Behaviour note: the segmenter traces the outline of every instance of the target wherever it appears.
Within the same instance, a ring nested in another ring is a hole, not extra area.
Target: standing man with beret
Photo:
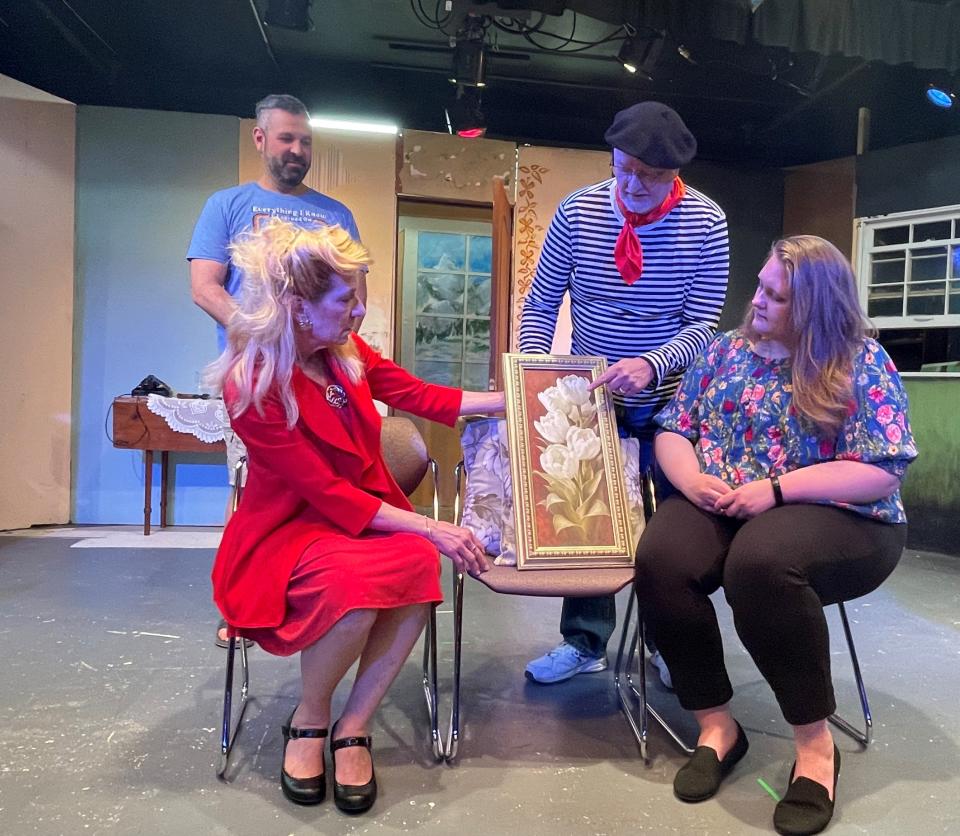
[[[645,101],[618,112],[604,137],[612,149],[612,177],[573,192],[561,202],[547,233],[521,319],[519,346],[524,353],[549,353],[564,293],[571,294],[572,354],[605,356],[611,366],[593,384],[610,386],[621,434],[639,438],[642,470],[652,463],[653,416],[670,400],[685,369],[713,338],[725,298],[730,263],[726,217],[716,202],[682,182],[678,171],[695,157],[696,141],[676,112],[663,103]],[[527,678],[546,685],[607,668],[606,646],[616,624],[615,597],[564,598],[560,628],[564,642],[526,666]],[[669,674],[656,653],[662,678],[669,685]]]

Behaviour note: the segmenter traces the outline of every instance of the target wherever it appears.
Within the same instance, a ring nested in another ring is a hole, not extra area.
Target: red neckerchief
[[[615,244],[614,257],[618,269],[625,282],[630,285],[640,278],[643,268],[642,246],[638,237],[634,231],[635,227],[649,224],[666,216],[685,196],[685,185],[678,175],[674,180],[671,191],[659,206],[645,213],[634,213],[629,211],[622,201],[617,186],[616,193],[617,205],[624,217],[624,224]]]

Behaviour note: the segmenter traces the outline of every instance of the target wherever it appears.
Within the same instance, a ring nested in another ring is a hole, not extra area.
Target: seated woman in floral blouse
[[[908,464],[917,454],[907,417],[907,400],[894,364],[869,333],[848,261],[831,243],[812,235],[777,241],[759,274],[759,284],[741,329],[720,335],[688,370],[672,402],[656,418],[662,429],[654,444],[658,462],[679,493],[664,501],[645,531],[638,548],[637,594],[647,625],[670,670],[681,705],[694,713],[701,730],[695,755],[674,777],[675,795],[691,803],[709,798],[748,749],[748,740],[728,707],[733,692],[724,666],[721,635],[709,595],[723,585],[740,638],[771,687],[795,738],[796,760],[786,793],[774,811],[774,825],[781,834],[819,833],[831,820],[840,758],[825,720],[835,709],[824,606],[861,596],[877,588],[896,566],[906,539],[906,520],[898,489]]]

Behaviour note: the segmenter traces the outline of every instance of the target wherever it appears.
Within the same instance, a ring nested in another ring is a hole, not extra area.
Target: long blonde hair
[[[274,217],[257,230],[240,236],[230,247],[231,261],[243,273],[237,308],[227,326],[228,345],[221,357],[207,368],[205,379],[219,391],[228,380],[234,381],[239,395],[231,410],[231,415],[240,416],[252,403],[260,412],[263,396],[276,384],[291,429],[299,417],[299,410],[291,385],[292,373],[297,357],[294,334],[294,307],[298,300],[316,301],[330,289],[334,274],[347,277],[359,274],[370,262],[368,251],[339,226],[301,227]],[[363,377],[363,366],[353,341],[349,339],[346,344],[327,347],[326,351],[331,361],[355,384]]]
[[[776,241],[769,252],[785,268],[790,294],[790,337],[786,342],[791,352],[793,396],[792,403],[799,415],[812,423],[823,437],[835,436],[845,420],[853,390],[853,361],[864,337],[876,333],[865,316],[859,301],[854,274],[849,261],[833,244],[818,236],[800,235]],[[753,341],[761,337],[752,327],[752,312],[749,308],[741,330]]]

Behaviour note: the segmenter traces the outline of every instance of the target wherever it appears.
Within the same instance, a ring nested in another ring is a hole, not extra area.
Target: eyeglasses
[[[626,168],[619,166],[611,165],[611,172],[617,179],[626,182],[633,178],[644,184],[663,184],[673,181],[677,174],[677,169],[642,169]]]

